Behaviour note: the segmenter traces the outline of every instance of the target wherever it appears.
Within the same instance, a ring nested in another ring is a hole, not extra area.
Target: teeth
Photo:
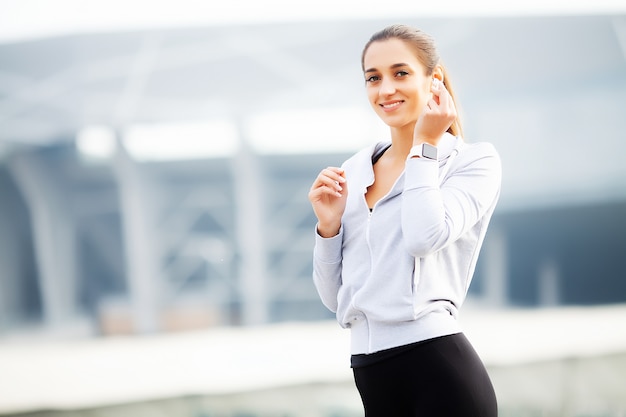
[[[381,105],[385,108],[392,108],[397,106],[401,104],[401,102],[393,102],[395,103],[387,104],[386,104]]]

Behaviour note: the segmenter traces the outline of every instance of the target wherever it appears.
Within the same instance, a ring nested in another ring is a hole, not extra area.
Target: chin
[[[419,113],[415,111],[407,109],[402,109],[398,112],[388,113],[376,108],[375,111],[381,121],[391,128],[401,128],[413,123],[413,125],[417,121],[419,117]]]
[[[408,124],[415,123],[417,119],[411,118],[409,119],[405,118],[399,119],[401,118],[384,117],[380,117],[383,122],[388,126],[391,128],[402,128],[408,125]]]

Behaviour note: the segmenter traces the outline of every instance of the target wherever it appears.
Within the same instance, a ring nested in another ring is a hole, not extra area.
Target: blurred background
[[[269,2],[156,1],[0,0],[0,416],[351,417],[363,415],[349,367],[349,340],[320,301],[311,282],[314,217],[307,199],[308,188],[322,166],[337,165],[356,151],[389,135],[367,104],[360,66],[361,49],[372,33],[391,23],[413,24],[434,36],[459,98],[466,140],[492,142],[501,154],[504,172],[502,195],[485,242],[461,321],[492,375],[503,416],[626,416],[626,133],[621,123],[626,120],[626,3],[618,1],[564,3],[553,1],[386,4],[363,1]]]

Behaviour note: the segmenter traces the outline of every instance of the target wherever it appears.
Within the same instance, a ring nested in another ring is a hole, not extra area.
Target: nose
[[[391,95],[396,92],[395,84],[393,79],[386,77],[381,80],[379,91],[380,96],[386,96]]]

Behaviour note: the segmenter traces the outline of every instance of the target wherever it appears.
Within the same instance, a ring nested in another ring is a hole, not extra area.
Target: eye
[[[377,75],[373,75],[365,79],[366,83],[373,83],[380,80],[380,77]]]
[[[406,71],[402,70],[398,71],[397,71],[395,75],[400,78],[404,77],[410,74]]]

